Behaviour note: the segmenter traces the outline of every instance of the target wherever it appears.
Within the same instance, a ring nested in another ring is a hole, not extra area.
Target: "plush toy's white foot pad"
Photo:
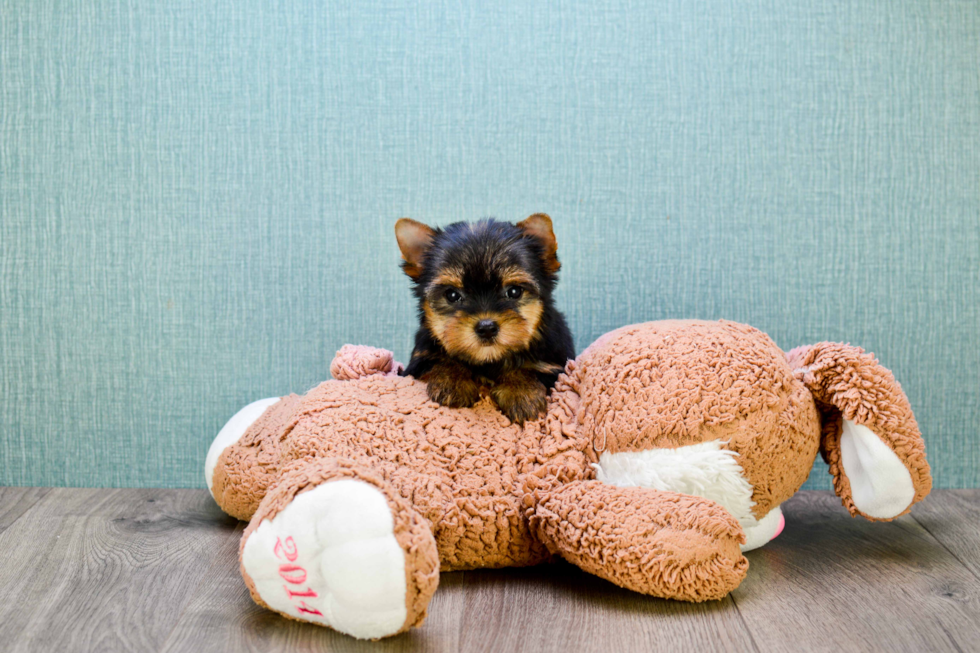
[[[248,429],[265,411],[268,407],[278,402],[281,398],[275,397],[256,401],[240,409],[222,428],[212,443],[206,456],[205,467],[206,484],[213,497],[213,475],[218,459],[225,449],[237,443]]]
[[[324,483],[312,490],[299,494],[271,520],[264,520],[246,541],[242,555],[243,569],[252,580],[261,599],[272,609],[295,618],[324,625],[358,638],[378,638],[393,634],[401,629],[407,618],[405,555],[394,535],[393,517],[384,494],[373,486],[360,480],[345,479]]]

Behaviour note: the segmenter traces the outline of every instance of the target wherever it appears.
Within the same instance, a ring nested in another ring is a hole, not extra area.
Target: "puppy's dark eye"
[[[456,303],[462,300],[462,295],[456,289],[450,289],[445,292],[445,296],[446,300],[450,303]]]
[[[518,299],[523,296],[524,291],[523,287],[515,286],[509,286],[506,291],[507,297],[511,299]]]

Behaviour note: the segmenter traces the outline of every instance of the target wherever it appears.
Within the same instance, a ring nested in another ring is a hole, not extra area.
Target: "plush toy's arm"
[[[335,380],[352,380],[375,374],[382,374],[386,376],[395,376],[403,369],[403,365],[395,360],[392,352],[388,350],[361,345],[354,345],[346,344],[336,354],[330,365],[331,374]]]
[[[637,487],[616,487],[599,482],[577,480],[553,489],[535,491],[526,497],[532,529],[551,551],[584,570],[628,589],[655,596],[698,602],[722,598],[737,587],[746,574],[748,563],[738,548],[745,538],[738,522],[718,504],[698,497]]]
[[[857,347],[838,343],[819,343],[793,350],[786,355],[796,374],[812,393],[822,416],[821,452],[834,478],[835,489],[847,510],[873,520],[889,520],[907,512],[912,505],[927,495],[931,488],[930,469],[925,457],[925,447],[909,402],[893,375],[870,354]]]

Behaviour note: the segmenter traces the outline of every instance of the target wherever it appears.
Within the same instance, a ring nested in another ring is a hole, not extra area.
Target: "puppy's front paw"
[[[480,385],[476,383],[467,369],[459,365],[441,363],[434,366],[424,379],[427,384],[427,393],[430,398],[441,405],[451,407],[471,407],[480,399]]]
[[[491,390],[491,395],[499,408],[512,422],[521,424],[527,420],[533,420],[545,413],[547,408],[547,388],[531,373],[521,370],[502,375]]]

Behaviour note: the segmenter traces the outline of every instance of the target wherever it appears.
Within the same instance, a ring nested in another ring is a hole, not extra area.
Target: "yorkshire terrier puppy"
[[[414,282],[414,293],[419,301],[420,326],[411,359],[403,373],[425,381],[430,398],[442,405],[456,407],[473,406],[485,389],[507,417],[520,424],[545,412],[547,393],[575,353],[572,337],[562,314],[553,306],[552,295],[560,265],[550,217],[537,213],[516,225],[492,219],[472,223],[458,222],[438,230],[404,217],[395,224],[396,237],[403,257],[402,269]]]

